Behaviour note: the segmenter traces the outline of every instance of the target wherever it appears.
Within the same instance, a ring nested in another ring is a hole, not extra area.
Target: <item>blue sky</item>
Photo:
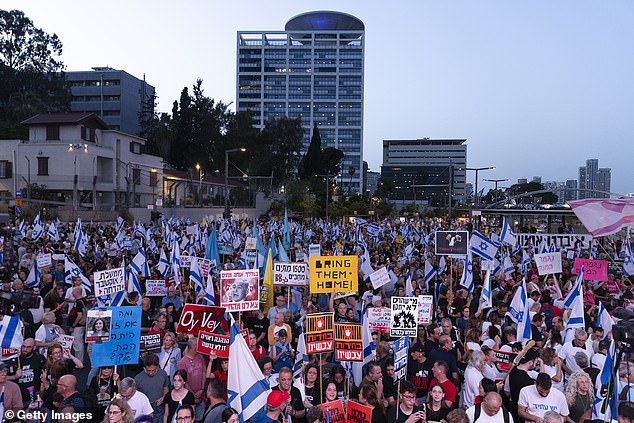
[[[634,192],[634,170],[630,163],[634,136],[634,46],[634,2],[628,1],[433,1],[314,1],[294,0],[222,2],[218,1],[127,1],[89,2],[29,0],[3,0],[2,9],[22,9],[41,29],[57,33],[64,45],[62,58],[70,71],[108,65],[145,79],[157,89],[160,110],[168,112],[184,86],[190,87],[200,76],[207,96],[229,103],[235,100],[236,32],[240,30],[282,30],[290,17],[312,10],[335,10],[353,14],[366,25],[364,158],[373,170],[380,170],[383,139],[414,138],[467,138],[469,167],[496,166],[496,170],[479,173],[481,178],[529,178],[538,175],[545,181],[574,179],[587,158],[599,158],[599,166],[612,168],[612,192]],[[480,181],[479,187],[491,188],[494,184]]]

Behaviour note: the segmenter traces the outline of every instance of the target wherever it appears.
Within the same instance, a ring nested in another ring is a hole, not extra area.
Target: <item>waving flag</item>
[[[632,252],[629,240],[625,242],[625,256],[623,266],[623,272],[625,276],[629,277],[634,275],[634,256]]]
[[[163,277],[167,277],[169,269],[170,268],[168,259],[163,248],[160,248],[160,256],[159,261],[156,267]]]
[[[269,385],[262,373],[254,357],[240,332],[240,330],[232,318],[232,323],[230,331],[229,360],[228,380],[227,383],[228,405],[236,410],[239,414],[239,421],[243,422],[249,419],[265,406],[270,389]]]
[[[67,256],[65,256],[65,283],[72,286],[72,277],[80,277],[82,281],[82,286],[87,290],[92,292],[92,286],[89,280],[83,273],[79,267]]]
[[[506,313],[515,323],[519,323],[522,317],[527,299],[525,281],[523,280],[521,285],[517,288],[515,292],[511,303]]]
[[[472,292],[474,287],[473,270],[473,260],[472,256],[469,252],[465,257],[463,273],[461,278],[460,285],[466,288],[468,292]]]
[[[281,240],[279,240],[278,243],[278,261],[283,262],[290,262],[290,259],[289,259],[284,247],[282,244]]]
[[[33,226],[32,234],[31,235],[34,241],[38,240],[43,236],[44,232],[44,228],[41,223],[40,217],[40,213],[38,213],[34,221]]]
[[[51,239],[56,242],[60,241],[60,237],[56,226],[55,223],[51,223],[48,225],[47,232],[47,236]]]
[[[570,331],[574,334],[574,329],[579,328],[585,329],[585,318],[583,300],[583,287],[579,286],[577,293],[572,299],[571,306],[570,304],[571,312],[569,318],[565,325],[566,331]]]
[[[517,315],[517,340],[520,342],[524,342],[531,339],[531,333],[530,322],[531,320],[529,311],[530,311],[526,293],[527,293],[525,280],[523,280],[521,285],[516,292],[515,295],[520,297],[518,303],[518,310],[520,311]],[[514,296],[511,306],[515,303],[515,298]],[[507,314],[511,311],[511,307],[509,307]]]
[[[0,347],[4,349],[13,349],[20,350],[23,342],[23,325],[18,315],[11,316],[5,315],[0,324]]]
[[[150,272],[145,251],[141,248],[133,259],[130,263],[130,267],[138,274],[144,277],[150,277]]]
[[[199,295],[205,291],[205,286],[203,282],[203,278],[198,263],[198,258],[192,257],[191,261],[190,274],[189,278],[194,284],[195,291]]]
[[[500,236],[500,242],[501,242],[507,245],[513,246],[517,244],[517,237],[513,232],[509,223],[506,217],[503,217],[503,223],[502,228]]]
[[[213,283],[213,279],[212,272],[208,273],[206,288],[205,289],[205,293],[204,300],[208,302],[211,305],[215,305],[216,302],[215,297],[215,292]]]
[[[435,275],[436,277],[436,271],[432,264],[431,264],[429,260],[425,260],[424,280],[426,285],[430,285],[429,284],[433,279]]]
[[[373,224],[369,224],[366,228],[367,233],[370,237],[374,238],[378,238],[381,232],[381,227],[377,225]]]
[[[583,278],[583,274],[584,272],[583,267],[580,270],[575,282],[571,290],[569,291],[564,300],[564,308],[571,308],[574,300],[578,297],[582,297],[581,293],[581,289]]]
[[[130,292],[137,292],[141,297],[141,289],[140,284],[135,272],[131,271],[132,272],[126,272],[128,280],[127,287],[127,291]]]
[[[491,281],[490,279],[491,275],[491,271],[487,269],[483,285],[481,296],[482,309],[484,309],[493,307],[492,293],[491,286]]]
[[[614,320],[607,311],[605,307],[601,301],[599,301],[599,305],[596,324],[596,327],[602,328],[604,330],[605,336],[611,331],[614,324]]]
[[[596,387],[596,396],[593,408],[592,418],[604,421],[611,421],[613,416],[617,416],[617,397],[619,393],[617,387],[620,385],[617,383],[618,377],[618,368],[613,380],[612,370],[615,365],[614,361],[615,355],[615,343],[613,339],[610,344],[604,365],[600,374],[599,381]],[[607,397],[604,396],[607,392]]]
[[[215,222],[212,226],[212,231],[208,238],[205,251],[205,258],[215,261],[217,268],[221,265],[220,255],[217,243],[216,224],[215,226]]]
[[[471,236],[470,241],[470,251],[474,253],[479,255],[484,258],[492,261],[496,255],[497,249],[493,242],[488,238],[477,231],[474,230]]]
[[[123,218],[120,216],[118,216],[117,219],[115,229],[116,232],[118,232],[122,230],[125,222]]]
[[[178,283],[180,272],[180,251],[178,242],[174,242],[174,245],[172,250],[170,259],[171,261],[171,266],[176,285]]]
[[[40,278],[41,276],[37,265],[37,261],[34,261],[33,266],[32,266],[29,274],[27,277],[26,281],[25,281],[28,287],[31,288],[39,286],[40,282]]]
[[[611,235],[617,232],[626,226],[631,226],[634,222],[634,198],[628,198],[624,199],[587,199],[568,202],[572,210],[590,233],[595,237]]]

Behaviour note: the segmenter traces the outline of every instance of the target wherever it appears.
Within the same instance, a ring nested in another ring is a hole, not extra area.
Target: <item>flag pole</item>
[[[322,358],[322,353],[319,353],[318,359],[319,363],[319,372],[320,378],[319,376],[320,388],[320,394],[322,395],[322,399],[324,395],[323,388],[323,377]]]
[[[453,300],[453,283],[452,262],[452,258],[453,257],[449,256],[449,289],[448,306],[447,310],[448,316],[445,317],[449,317],[451,316],[451,312]]]
[[[399,411],[400,407],[399,403],[400,397],[400,381],[399,379],[397,386],[397,394],[396,413],[396,420],[398,423],[399,415]]]

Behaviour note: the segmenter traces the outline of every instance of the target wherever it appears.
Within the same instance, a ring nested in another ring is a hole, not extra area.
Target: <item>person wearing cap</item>
[[[0,392],[2,392],[4,397],[4,411],[11,410],[15,412],[23,408],[22,394],[18,385],[11,381],[7,380],[8,364],[5,362],[0,362]]]
[[[289,420],[286,417],[284,413],[288,404],[289,404],[291,397],[289,393],[278,390],[273,390],[268,396],[266,406],[267,412],[259,416],[256,423],[261,423],[274,422],[278,422],[281,414],[283,423],[288,423]]]
[[[519,364],[510,371],[507,379],[508,383],[508,388],[505,384],[505,390],[510,397],[509,410],[515,415],[517,415],[517,405],[520,393],[520,392],[524,387],[533,385],[536,374],[532,370],[535,366],[535,362],[539,356],[534,350],[529,349],[524,356],[520,359]]]
[[[416,395],[420,402],[420,400],[427,395],[427,393],[429,382],[429,362],[427,361],[423,346],[419,342],[414,343],[410,349],[410,355],[407,367],[407,379],[413,383],[417,391]]]

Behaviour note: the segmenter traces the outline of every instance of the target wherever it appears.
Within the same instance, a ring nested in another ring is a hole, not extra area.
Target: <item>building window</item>
[[[59,126],[47,126],[46,129],[46,140],[59,140]]]
[[[12,176],[12,162],[6,161],[0,161],[0,178],[11,178]]]
[[[48,164],[49,160],[49,157],[37,157],[38,167],[38,175],[41,176],[48,176],[49,174],[49,168]]]
[[[151,171],[150,174],[150,186],[152,187],[156,187],[157,185],[157,172],[155,171]]]
[[[133,172],[132,176],[134,185],[140,185],[141,176],[141,172],[139,168],[133,168]]]
[[[136,154],[141,154],[141,144],[133,142],[131,142],[130,145],[130,152]]]

